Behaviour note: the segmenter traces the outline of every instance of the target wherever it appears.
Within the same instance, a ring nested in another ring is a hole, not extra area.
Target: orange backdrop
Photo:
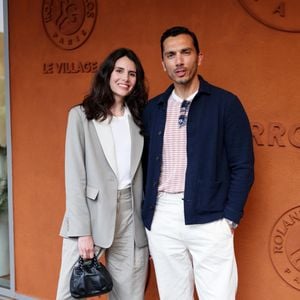
[[[82,28],[78,27],[74,32],[64,30],[64,19],[57,25],[53,21],[59,8],[50,6],[50,1],[9,0],[9,30],[13,176],[13,189],[16,289],[18,293],[41,299],[54,299],[60,263],[61,241],[58,234],[65,206],[64,191],[64,142],[67,113],[71,106],[80,102],[88,90],[94,70],[99,62],[113,49],[124,46],[134,49],[142,60],[149,83],[151,97],[167,87],[169,81],[161,67],[159,41],[162,31],[174,25],[185,25],[197,33],[204,56],[204,62],[199,71],[207,80],[237,94],[247,111],[253,127],[256,162],[256,179],[247,204],[244,217],[236,233],[236,249],[239,271],[239,282],[238,299],[246,300],[259,299],[280,300],[284,299],[297,300],[300,295],[300,265],[295,255],[299,255],[300,217],[299,200],[300,184],[300,106],[299,99],[300,33],[279,30],[266,26],[249,14],[241,4],[247,5],[258,14],[258,18],[271,20],[275,25],[287,21],[289,26],[299,26],[293,12],[300,11],[300,1],[283,1],[191,0],[187,2],[172,0],[161,0],[68,1],[84,11]],[[157,299],[154,273],[152,269],[146,299]],[[56,5],[67,1],[52,1]]]

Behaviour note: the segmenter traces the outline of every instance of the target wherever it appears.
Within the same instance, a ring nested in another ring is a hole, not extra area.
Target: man
[[[164,32],[161,38],[162,65],[173,83],[166,91],[149,102],[144,112],[145,140],[144,165],[145,179],[145,196],[142,213],[148,236],[150,252],[154,261],[160,300],[193,299],[194,283],[201,300],[230,300],[235,299],[237,284],[237,273],[233,243],[233,232],[242,217],[245,203],[254,178],[252,137],[248,119],[241,104],[235,95],[210,84],[196,73],[203,59],[195,34],[185,27],[173,27]]]

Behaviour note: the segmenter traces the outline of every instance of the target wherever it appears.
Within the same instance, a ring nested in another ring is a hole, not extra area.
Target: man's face
[[[190,84],[193,80],[197,79],[197,71],[198,67],[201,63],[202,59],[202,54],[197,54],[195,47],[194,47],[192,38],[186,34],[181,34],[174,37],[168,37],[163,43],[163,60],[162,62],[164,70],[166,71],[169,77],[175,84],[186,85]]]

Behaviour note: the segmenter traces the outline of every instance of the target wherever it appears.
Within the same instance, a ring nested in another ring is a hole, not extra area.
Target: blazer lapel
[[[112,132],[111,128],[109,124],[109,120],[107,117],[107,119],[101,122],[95,121],[93,119],[92,125],[94,128],[96,132],[97,138],[98,139],[103,150],[105,156],[108,162],[117,177],[117,166],[115,154],[115,150]]]
[[[140,129],[135,123],[130,113],[128,117],[131,137],[131,166],[130,175],[132,180],[140,162],[142,153],[144,140],[142,135],[138,132],[140,132]]]

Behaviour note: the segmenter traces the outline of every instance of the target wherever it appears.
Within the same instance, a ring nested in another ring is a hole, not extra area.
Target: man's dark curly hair
[[[186,34],[190,36],[192,38],[194,46],[198,55],[200,52],[200,50],[198,40],[194,32],[190,31],[188,28],[181,26],[176,26],[166,30],[162,35],[160,41],[161,51],[161,55],[163,59],[163,50],[164,52],[163,44],[165,40],[169,37],[173,37],[177,36],[181,34]]]

